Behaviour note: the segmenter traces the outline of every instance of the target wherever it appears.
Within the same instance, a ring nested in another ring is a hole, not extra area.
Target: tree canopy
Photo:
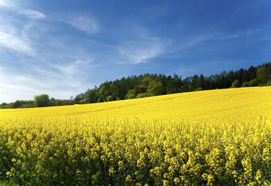
[[[42,94],[40,95],[36,95],[34,98],[34,102],[37,107],[44,107],[49,105],[49,96],[46,94]]]
[[[147,74],[136,76],[123,77],[114,81],[107,81],[103,83],[98,87],[93,88],[95,89],[90,89],[84,93],[78,94],[74,100],[75,103],[80,103],[79,99],[80,100],[85,100],[85,103],[92,103],[118,100],[139,98],[160,95],[176,93],[206,90],[228,88],[271,85],[271,63],[267,63],[256,67],[252,66],[248,69],[242,69],[235,71],[230,71],[228,72],[224,71],[219,74],[212,75],[208,76],[198,75],[196,74],[193,76],[182,78],[183,77],[176,74],[167,76],[163,74]]]

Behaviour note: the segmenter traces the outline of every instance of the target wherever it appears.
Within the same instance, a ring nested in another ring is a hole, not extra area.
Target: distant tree
[[[163,93],[163,85],[161,81],[157,80],[153,80],[153,81],[149,83],[147,90],[148,93],[154,96],[157,95],[162,95]]]
[[[100,99],[104,96],[106,95],[106,87],[107,86],[104,85],[100,86],[100,87],[98,91],[98,97],[100,97]],[[101,96],[102,96],[102,97],[101,98]]]
[[[236,80],[233,82],[231,87],[234,88],[240,87],[241,85],[239,81],[240,80]]]
[[[191,78],[187,77],[183,80],[183,86],[181,88],[181,92],[189,92],[190,90],[190,79]]]
[[[12,108],[20,108],[22,104],[22,102],[18,100],[17,100],[12,104]]]
[[[97,101],[97,103],[103,102],[103,98],[101,97],[99,97]]]
[[[160,96],[161,95],[162,95],[167,93],[167,79],[166,75],[161,74],[160,73],[156,79],[162,83],[162,88]],[[177,80],[178,82],[178,79]]]
[[[227,87],[225,88],[230,88],[232,84],[237,78],[236,71],[235,73],[232,69],[231,71],[229,71],[226,77],[228,81]]]
[[[8,104],[4,102],[0,105],[2,107],[6,107]]]
[[[248,69],[249,80],[247,81],[250,81],[256,78],[257,76],[257,68],[253,66],[249,66],[251,67]]]
[[[175,93],[179,92],[182,85],[181,76],[180,77],[176,74],[174,72],[173,79],[172,76],[168,76],[167,79],[167,86],[166,93],[168,94]]]
[[[268,77],[267,78],[268,84],[266,85],[270,86],[271,82],[271,62],[266,64],[265,63],[265,67],[267,70]]]
[[[258,66],[257,73],[257,78],[261,84],[264,84],[268,82],[268,73],[267,69],[263,66],[259,67]]]
[[[12,103],[8,103],[10,104],[3,102],[0,106],[1,109],[5,109],[12,108]]]
[[[223,72],[219,74],[220,82],[219,81],[219,86],[217,87],[222,88],[229,88],[231,85],[231,83],[227,77],[227,72],[224,70]]]
[[[197,87],[203,89],[201,90],[206,90],[206,82],[204,76],[201,74],[199,78],[198,77]]]
[[[51,106],[56,106],[56,102],[55,98],[52,97],[49,101],[48,105]]]
[[[141,92],[143,93],[147,91],[149,84],[157,77],[154,75],[148,75],[143,78],[145,79],[142,79],[141,84],[140,82],[139,88],[141,88]]]
[[[249,87],[249,85],[250,87],[249,82],[244,82],[242,85],[242,87]]]
[[[174,91],[173,79],[171,75],[170,74],[167,78],[167,88],[166,92],[167,94],[171,94],[175,92]]]
[[[244,77],[243,79],[244,76],[244,69],[242,68],[238,71],[237,76],[238,74],[237,78],[238,82],[239,80],[240,86],[243,82]]]
[[[197,77],[199,76],[195,74],[192,78],[191,87],[191,91],[193,91],[197,89],[198,88],[197,85],[198,85],[197,82],[199,77]]]
[[[132,99],[136,98],[136,95],[134,94],[130,94],[127,99]]]
[[[63,105],[63,104],[62,100],[58,99],[56,99],[55,102],[55,106],[59,106]],[[79,103],[81,101],[80,99]]]
[[[86,98],[86,94],[85,93],[81,93],[77,95],[76,96],[74,99],[74,103],[79,104],[80,100],[84,100]]]
[[[205,85],[206,89],[203,90],[211,90],[213,87],[213,82],[211,76],[210,76],[206,78],[205,79]]]
[[[140,93],[135,97],[138,98],[151,97],[153,95],[147,92],[145,93]]]
[[[117,85],[117,83],[113,82],[115,83],[110,84],[110,87],[109,92],[113,95],[111,96],[115,98],[119,97],[119,89]]]
[[[96,103],[98,99],[97,95],[98,93],[98,91],[94,89],[90,89],[92,90],[89,90],[87,94],[86,101],[88,103]]]
[[[136,98],[136,93],[135,89],[130,90],[127,94],[126,93],[125,99],[132,99]]]
[[[80,99],[79,104],[85,104],[86,102],[86,100],[81,100]]]
[[[34,102],[37,107],[43,107],[48,106],[49,102],[49,96],[46,94],[42,94],[40,95],[36,95],[34,98]]]
[[[62,100],[62,105],[74,105],[74,103],[70,100]]]
[[[258,86],[259,83],[257,78],[254,79],[249,82],[249,86],[251,87],[256,86]]]
[[[107,97],[107,100],[108,102],[113,101],[113,96],[111,95]]]

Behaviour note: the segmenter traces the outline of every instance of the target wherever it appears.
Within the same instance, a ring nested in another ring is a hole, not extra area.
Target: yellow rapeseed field
[[[10,180],[21,185],[139,185],[145,186],[159,185],[270,185],[271,179],[271,87],[255,87],[194,92],[168,95],[146,98],[103,103],[69,106],[23,109],[0,110],[0,180]]]

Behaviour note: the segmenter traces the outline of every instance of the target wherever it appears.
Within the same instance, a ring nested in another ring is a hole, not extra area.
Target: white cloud
[[[23,14],[29,18],[32,19],[42,19],[47,17],[42,13],[41,12],[30,9],[26,10],[25,10],[20,13]]]
[[[0,90],[1,98],[0,102],[7,102],[7,103],[16,101],[17,99],[20,100],[33,100],[34,92],[38,92],[36,91],[42,88],[42,84],[37,81],[36,78],[34,78],[29,75],[15,74],[11,72],[1,71],[0,87],[1,86],[2,87]]]
[[[0,0],[0,6],[5,6],[6,7],[13,6],[13,3],[11,1],[5,0]]]
[[[29,55],[34,55],[35,53],[34,49],[31,48],[27,43],[20,39],[16,37],[5,33],[0,31],[0,45],[4,46],[8,48],[16,51],[22,53]]]
[[[239,34],[235,34],[231,35],[228,35],[221,38],[222,39],[229,39],[238,38],[239,36]]]
[[[182,44],[182,49],[189,49],[195,47],[200,44],[208,40],[213,39],[214,36],[212,35],[200,35],[193,38],[191,38],[187,41],[183,43],[185,44]]]
[[[218,39],[231,39],[241,37],[247,37],[255,33],[256,32],[260,31],[258,30],[254,30],[248,29],[250,30],[246,30],[240,31],[237,33],[229,35],[224,36]]]
[[[4,67],[0,67],[0,87],[2,87],[0,90],[0,103],[5,102],[9,103],[18,100],[33,100],[34,96],[45,93],[52,97],[60,99],[69,99],[71,95],[72,97],[79,93],[85,91],[86,87],[85,83],[79,78],[73,78],[72,75],[56,72],[39,65],[37,66],[29,66],[29,72],[24,71],[16,72],[12,69],[8,70],[8,69]]]
[[[85,70],[89,64],[89,62],[90,64],[93,60],[94,62],[95,56],[92,56],[92,59],[84,60],[77,60],[74,62],[67,64],[60,64],[62,65],[56,64],[49,64],[50,67],[51,65],[51,67],[56,69],[67,75],[80,74],[82,74]]]
[[[147,62],[148,59],[154,58],[158,56],[163,54],[165,51],[166,46],[170,44],[171,42],[167,40],[164,40],[156,38],[148,38],[150,39],[144,38],[146,39],[141,39],[141,41],[132,41],[123,43],[119,48],[120,55],[121,55],[120,59],[116,62],[121,64],[124,63],[133,64],[137,64]]]
[[[205,42],[216,39],[216,34],[212,34],[214,33],[210,34],[201,34],[194,36],[189,37],[178,40],[175,40],[172,46],[171,47],[168,51],[169,56],[166,57],[173,58],[190,58],[193,56],[190,52],[194,50],[194,48],[199,46]]]
[[[4,0],[0,0],[0,6],[4,6],[5,4]]]
[[[98,26],[96,22],[92,19],[84,16],[81,16],[76,18],[69,21],[68,22],[68,23],[77,28],[81,30],[90,34],[92,34],[98,32]]]

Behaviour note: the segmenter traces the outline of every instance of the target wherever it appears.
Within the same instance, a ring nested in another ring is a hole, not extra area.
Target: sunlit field
[[[92,104],[56,107],[0,110],[0,181],[8,180],[19,184],[42,185],[166,185],[270,185],[271,179],[271,87],[257,87],[253,88],[243,88],[205,91],[175,94],[147,98]]]

